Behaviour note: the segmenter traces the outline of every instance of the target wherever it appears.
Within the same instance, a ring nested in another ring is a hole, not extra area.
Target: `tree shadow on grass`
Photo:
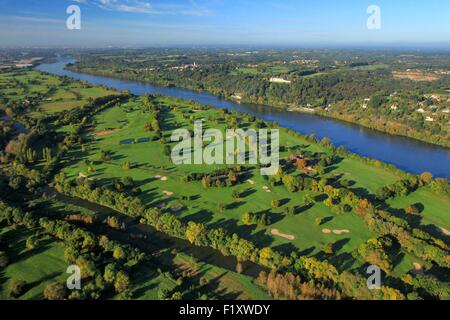
[[[267,234],[266,234],[265,230],[261,230],[250,236],[250,240],[255,243],[258,247],[267,247],[271,246],[274,241],[273,237]],[[244,238],[248,238],[248,236],[243,236]]]
[[[256,191],[256,190],[252,188],[250,189],[248,189],[242,193],[241,193],[240,197],[243,198],[245,198],[257,192]]]
[[[314,246],[311,247],[300,251],[299,255],[302,256],[308,256],[312,254],[316,249],[316,247]]]
[[[182,219],[183,222],[186,223],[190,221],[206,224],[212,220],[214,215],[212,212],[204,209],[201,210],[193,214],[187,216]]]
[[[40,240],[37,248],[33,249],[27,249],[18,255],[17,255],[13,261],[13,263],[17,263],[17,262],[25,260],[34,256],[42,253],[51,248],[51,244],[55,241],[50,239],[45,239],[47,240]]]
[[[336,267],[339,272],[342,272],[346,270],[350,270],[356,261],[356,259],[349,253],[341,253],[341,254],[334,256],[329,259],[330,263],[331,263]]]
[[[369,191],[364,188],[351,188],[350,191],[351,191],[357,195],[358,197],[367,199],[372,202],[376,200],[374,195],[369,192]]]
[[[29,291],[33,288],[51,280],[52,280],[61,275],[61,273],[55,272],[50,274],[49,274],[36,281],[28,283],[25,286],[22,295]],[[32,298],[32,300],[42,299],[43,297],[42,293],[39,293]]]
[[[214,292],[215,294],[220,296],[222,299],[227,300],[236,300],[242,293],[242,291],[234,291],[236,290],[229,292],[228,293],[226,288],[220,288],[221,286],[221,279],[225,277],[228,272],[224,272],[216,277],[208,281],[208,282],[204,287],[206,290],[207,288],[206,293],[210,292]]]
[[[291,243],[286,243],[280,245],[274,246],[274,249],[279,252],[287,256],[290,256],[293,252],[297,254],[297,256],[299,256],[301,251],[300,250],[300,249],[293,244]]]
[[[210,224],[209,227],[212,228],[223,228],[223,229],[228,231],[231,233],[236,233],[242,237],[248,237],[255,229],[256,231],[256,226],[254,225],[240,225],[238,220],[234,219],[221,219],[218,221]]]
[[[233,210],[237,209],[242,206],[246,204],[246,202],[242,201],[236,201],[232,203],[231,203],[227,205],[226,204],[226,209],[229,210]]]
[[[333,250],[335,252],[337,252],[341,250],[345,245],[349,243],[351,239],[349,238],[345,238],[337,241],[332,244]],[[333,218],[332,216],[331,218]]]

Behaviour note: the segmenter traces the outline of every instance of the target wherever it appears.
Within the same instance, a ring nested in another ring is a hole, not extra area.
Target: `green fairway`
[[[423,211],[420,213],[421,225],[433,225],[439,228],[444,228],[450,231],[450,214],[449,210],[450,206],[450,199],[435,193],[430,188],[422,188],[407,196],[403,197],[399,197],[389,201],[390,206],[393,208],[403,210],[409,205],[413,204],[417,204],[423,207]],[[406,213],[402,212],[405,216]]]

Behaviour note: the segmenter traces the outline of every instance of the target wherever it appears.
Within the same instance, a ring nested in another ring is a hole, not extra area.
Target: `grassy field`
[[[438,195],[428,188],[422,188],[407,196],[403,197],[399,197],[389,201],[389,205],[393,208],[402,211],[409,205],[413,204],[417,204],[424,209],[423,210],[420,215],[420,224],[424,226],[435,226],[439,228],[444,228],[450,231],[450,221],[449,217],[450,199]],[[400,214],[406,215],[403,211]]]
[[[91,99],[93,99],[114,93],[114,91],[98,86],[92,86],[81,82],[73,81],[69,81],[52,75],[44,74],[34,70],[27,69],[13,72],[0,73],[0,93],[12,104],[22,103],[27,108],[27,112],[31,115],[37,117],[83,106]],[[28,106],[27,100],[30,102],[37,102],[37,105]],[[7,103],[2,104],[0,101],[0,108],[4,109],[7,107]]]

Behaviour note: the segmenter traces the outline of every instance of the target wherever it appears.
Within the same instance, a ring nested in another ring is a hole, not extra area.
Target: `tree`
[[[204,225],[200,223],[197,223],[190,221],[186,230],[185,234],[188,241],[192,243],[192,244],[201,245],[206,237],[206,230]]]
[[[429,172],[426,172],[422,173],[419,177],[420,180],[423,184],[428,185],[430,182],[431,184],[432,178],[433,180],[433,175]]]
[[[418,208],[417,204],[410,204],[412,205],[408,205],[405,209],[406,213],[412,215],[418,215],[420,213],[420,209]]]
[[[238,190],[233,190],[232,193],[232,197],[235,199],[239,199],[241,195],[241,192]]]
[[[313,197],[309,194],[306,194],[304,197],[304,204],[306,207],[310,207],[310,206],[314,205],[315,201]]]
[[[38,238],[36,236],[32,236],[28,238],[26,242],[26,248],[31,250],[36,248],[39,242]]]
[[[171,300],[182,300],[182,293],[177,291],[178,292],[174,292],[172,295]]]
[[[114,259],[119,260],[121,260],[126,258],[126,254],[124,250],[121,246],[120,247],[119,245],[115,247],[113,251],[113,255]]]
[[[119,271],[116,276],[114,283],[114,287],[116,292],[119,293],[121,293],[127,290],[129,290],[128,289],[130,285],[130,279],[128,275],[123,271]]]
[[[253,224],[253,218],[254,214],[250,212],[246,212],[241,215],[241,220],[244,225],[249,225]]]
[[[21,296],[24,292],[24,290],[27,284],[26,281],[19,279],[12,279],[10,285],[10,290],[9,294],[11,298],[17,298]]]
[[[328,137],[324,137],[321,141],[321,145],[322,144],[325,146],[329,146],[331,145],[331,141]]]
[[[130,162],[124,162],[122,166],[123,169],[127,171],[130,170]]]
[[[109,283],[113,283],[115,279],[118,272],[118,269],[116,264],[114,263],[109,263],[105,268],[103,277],[105,281]]]
[[[333,245],[332,243],[329,243],[325,245],[323,249],[324,253],[328,255],[332,255],[334,254],[334,250]]]
[[[55,283],[49,283],[44,290],[44,298],[48,300],[63,300],[66,296],[66,287],[62,284],[58,282],[53,282]]]
[[[302,170],[306,168],[308,165],[308,163],[306,159],[297,159],[296,162],[296,166],[298,170]]]
[[[317,226],[321,226],[323,223],[324,225],[325,219],[323,218],[319,217],[315,219],[315,223]]]
[[[157,294],[159,300],[164,300],[168,299],[169,295],[169,291],[168,290],[163,288],[159,288]]]
[[[282,181],[285,186],[289,192],[294,192],[298,191],[298,189],[299,185],[297,180],[294,176],[290,175],[285,175],[284,177],[283,175]]]
[[[280,207],[281,203],[280,200],[277,200],[275,199],[271,201],[271,203],[272,207],[276,208]]]
[[[9,263],[9,259],[6,253],[7,252],[1,251],[0,252],[0,267],[2,268],[6,267]]]

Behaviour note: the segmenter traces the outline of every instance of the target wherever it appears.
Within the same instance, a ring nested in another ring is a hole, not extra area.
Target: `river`
[[[41,64],[36,69],[61,76],[67,76],[75,79],[87,81],[92,84],[104,85],[120,91],[127,90],[133,94],[139,95],[147,93],[180,98],[195,101],[202,104],[207,104],[217,108],[225,108],[251,114],[268,121],[276,121],[283,127],[292,129],[303,134],[315,134],[318,138],[329,137],[335,146],[343,146],[350,151],[366,157],[377,159],[395,166],[410,173],[417,174],[427,171],[431,172],[435,177],[442,177],[450,179],[450,149],[425,143],[414,139],[392,135],[341,121],[316,115],[297,112],[292,112],[267,106],[234,102],[218,98],[210,94],[194,92],[186,89],[161,87],[144,83],[100,76],[89,75],[65,70],[65,65],[76,60],[69,58],[60,58],[59,62],[48,64]]]

